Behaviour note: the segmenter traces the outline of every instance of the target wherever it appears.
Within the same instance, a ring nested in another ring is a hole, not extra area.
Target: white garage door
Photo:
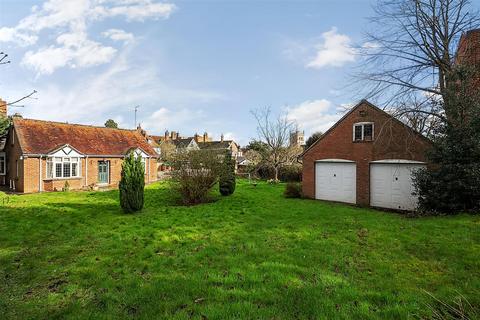
[[[415,210],[418,200],[416,196],[412,195],[414,189],[412,181],[412,171],[425,166],[419,162],[403,160],[390,160],[383,162],[373,162],[370,166],[370,205],[372,206],[404,210]]]
[[[316,199],[335,201],[350,203],[356,203],[356,164],[352,162],[323,162],[321,161],[316,163],[315,179],[316,193]]]

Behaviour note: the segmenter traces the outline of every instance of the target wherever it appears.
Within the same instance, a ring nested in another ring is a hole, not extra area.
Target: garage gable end
[[[362,100],[350,110],[330,128],[313,144],[302,153],[302,158],[306,157],[311,152],[316,150],[321,145],[322,150],[329,149],[339,149],[349,150],[356,144],[366,142],[367,146],[360,147],[364,149],[372,148],[372,152],[378,152],[384,157],[389,157],[388,152],[392,153],[391,157],[397,158],[402,156],[402,154],[397,154],[408,150],[412,144],[415,148],[427,146],[431,144],[429,140],[396,118],[372,104],[366,100]]]

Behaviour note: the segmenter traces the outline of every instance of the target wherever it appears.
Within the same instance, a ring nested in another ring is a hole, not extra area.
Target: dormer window
[[[362,123],[358,123],[354,124],[353,131],[353,141],[373,141],[374,137],[374,124],[371,122],[360,122]]]

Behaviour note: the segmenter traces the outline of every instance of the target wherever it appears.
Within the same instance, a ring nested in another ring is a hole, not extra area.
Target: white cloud
[[[322,34],[323,43],[316,46],[317,53],[314,58],[306,64],[306,67],[318,69],[329,66],[339,67],[349,62],[354,62],[356,51],[351,45],[351,39],[346,35],[337,33],[337,28],[333,26],[330,30]]]
[[[58,68],[67,66],[72,67],[86,67],[110,62],[117,50],[88,38],[87,33],[88,26],[96,22],[112,17],[123,17],[127,20],[143,21],[147,19],[167,19],[177,7],[169,3],[162,3],[152,0],[48,0],[40,7],[34,6],[29,15],[19,21],[15,27],[0,27],[0,42],[12,42],[22,46],[33,46],[38,40],[41,32],[48,29],[53,30],[58,34],[55,45],[50,45],[34,50],[30,50],[24,55],[23,64],[34,69],[40,74],[50,74]],[[128,42],[133,39],[133,35],[122,30],[111,29],[104,32],[113,40]]]
[[[47,82],[39,83],[36,96],[37,100],[29,100],[26,108],[21,110],[24,116],[29,118],[99,125],[103,125],[107,119],[112,118],[122,127],[134,128],[134,114],[133,107],[139,104],[138,121],[151,133],[161,133],[167,128],[174,128],[178,129],[199,127],[209,119],[202,109],[218,99],[226,99],[223,95],[216,92],[205,90],[173,87],[160,78],[154,64],[143,63],[138,66],[132,66],[127,58],[134,50],[133,44],[124,47],[114,59],[110,66],[103,72],[80,79],[73,84],[61,83],[56,84],[53,79]],[[17,90],[23,86],[17,84],[14,88],[6,88],[13,98],[25,93]]]
[[[325,99],[306,101],[294,107],[287,108],[287,118],[293,121],[296,121],[299,127],[304,129],[311,133],[318,131],[326,132],[341,116],[331,102]]]
[[[126,31],[119,29],[110,29],[102,33],[102,35],[107,38],[109,38],[115,41],[122,41],[126,43],[134,40],[134,37],[132,33],[127,33]]]
[[[58,68],[68,66],[72,68],[79,67],[86,67],[93,66],[109,62],[113,59],[117,51],[114,47],[104,46],[97,42],[88,39],[86,33],[66,33],[59,36],[56,41],[59,46],[52,46],[41,48],[36,51],[27,51],[22,60],[22,64],[30,67],[40,74],[51,74]]]

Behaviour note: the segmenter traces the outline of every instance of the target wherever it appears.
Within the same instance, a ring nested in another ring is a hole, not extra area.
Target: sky
[[[40,1],[0,0],[0,51],[8,53],[11,63],[0,66],[0,97],[9,102],[36,90],[35,98],[22,101],[24,107],[10,108],[9,115],[17,112],[28,118],[96,125],[102,125],[111,117],[123,128],[135,128],[134,107],[138,105],[137,122],[151,134],[163,134],[166,129],[188,136],[206,131],[216,139],[222,134],[244,145],[257,136],[256,123],[251,113],[254,109],[270,107],[274,114],[287,114],[307,136],[316,131],[325,131],[341,117],[342,106],[355,104],[358,97],[346,87],[353,69],[360,62],[354,47],[362,44],[363,33],[368,26],[366,18],[372,15],[372,1],[363,0],[271,1],[226,1],[88,0],[54,0]]]

